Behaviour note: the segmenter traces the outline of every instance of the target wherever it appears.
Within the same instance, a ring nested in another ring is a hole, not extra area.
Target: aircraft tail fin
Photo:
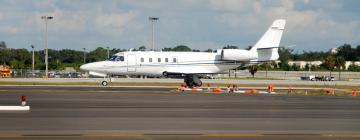
[[[258,56],[258,60],[256,61],[266,61],[277,60],[279,57],[278,50],[282,36],[283,32],[285,27],[286,21],[285,19],[276,19],[271,26],[260,39],[250,50],[250,51],[255,52],[257,52]]]

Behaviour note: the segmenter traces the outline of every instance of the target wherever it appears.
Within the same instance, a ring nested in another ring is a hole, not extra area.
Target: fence
[[[46,75],[44,70],[35,70],[35,71],[24,69],[15,69],[17,70],[12,70],[11,77],[16,78],[40,78]],[[48,77],[51,78],[78,78],[85,77],[84,74],[84,72],[70,71],[49,71],[48,73]]]
[[[330,76],[330,73],[329,71],[283,71],[267,71],[269,72],[263,71],[259,71],[255,73],[255,77],[258,78],[265,78],[284,79],[300,79],[301,76],[307,76],[311,75],[320,76]],[[248,70],[239,70],[235,72],[234,70],[230,71],[230,77],[233,78],[239,78],[252,77]],[[360,72],[341,72],[340,75],[340,79],[360,79]],[[336,71],[332,71],[331,74],[331,76],[335,77],[335,79],[338,79],[339,75],[340,74]],[[220,77],[229,77],[229,74],[221,74]]]

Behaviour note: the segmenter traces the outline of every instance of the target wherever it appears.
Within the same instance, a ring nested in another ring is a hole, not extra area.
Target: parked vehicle
[[[314,75],[310,75],[306,76],[302,76],[300,77],[302,81],[303,80],[308,80],[315,81],[316,80],[316,76]]]
[[[336,79],[334,77],[330,76],[320,76],[311,75],[307,76],[303,76],[299,77],[302,79],[300,80],[304,80],[319,81],[333,81]]]
[[[9,66],[0,66],[0,76],[3,78],[9,78],[11,75],[11,70]]]

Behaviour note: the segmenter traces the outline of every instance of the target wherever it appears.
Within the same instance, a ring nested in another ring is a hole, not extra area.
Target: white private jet
[[[284,31],[286,20],[280,19],[274,21],[270,28],[265,33],[261,38],[250,50],[234,49],[219,49],[215,52],[166,52],[144,51],[134,51],[120,52],[112,56],[109,60],[85,64],[80,67],[80,69],[88,71],[90,75],[105,77],[109,75],[138,75],[161,76],[179,78],[184,78],[184,81],[188,87],[201,86],[202,84],[200,79],[201,75],[222,73],[228,70],[236,68],[240,66],[246,66],[279,59],[278,50],[283,31]],[[109,83],[105,80],[100,83],[105,86]]]

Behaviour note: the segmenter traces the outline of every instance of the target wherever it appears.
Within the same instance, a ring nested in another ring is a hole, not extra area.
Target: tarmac
[[[184,92],[174,92],[165,87],[97,87],[75,87],[69,88],[60,86],[56,87],[18,86],[0,86],[0,105],[19,105],[21,95],[26,95],[31,108],[29,112],[13,111],[0,111],[0,139],[104,139],[205,139],[249,139],[253,140],[262,139],[276,140],[284,139],[360,139],[360,98],[344,96],[319,96],[279,95],[259,94],[255,95],[233,94],[219,94]]]
[[[360,82],[359,80],[353,81],[317,81],[295,80],[259,80],[237,79],[201,79],[203,83],[212,83],[219,84],[223,83],[228,84],[226,83],[236,84],[259,85],[267,85],[271,84],[276,85],[307,85],[311,86],[315,85],[326,86],[338,85],[349,86],[360,86]],[[83,82],[87,82],[91,83],[96,82],[100,84],[100,82],[105,79],[103,78],[50,78],[46,79],[42,78],[0,78],[0,82],[24,82],[57,83],[66,83]],[[112,83],[113,82],[122,83],[183,83],[184,79],[155,78],[149,78],[145,79],[141,78],[111,78]],[[110,81],[110,79],[106,80]]]

